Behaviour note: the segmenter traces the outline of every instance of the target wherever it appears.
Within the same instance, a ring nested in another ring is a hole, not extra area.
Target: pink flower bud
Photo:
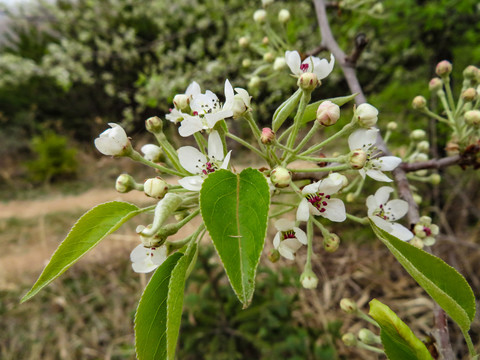
[[[447,76],[451,73],[452,69],[452,65],[449,61],[445,60],[443,60],[438,63],[436,67],[436,74],[441,77],[446,76]]]
[[[262,129],[261,140],[262,143],[265,144],[271,144],[275,139],[275,134],[272,129],[266,127]]]
[[[340,117],[340,110],[339,106],[335,104],[330,101],[324,101],[318,107],[316,115],[316,119],[321,125],[328,126],[334,125]]]

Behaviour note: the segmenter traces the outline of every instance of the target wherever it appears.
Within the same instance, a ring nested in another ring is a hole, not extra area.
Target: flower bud
[[[387,123],[387,130],[394,131],[398,128],[398,124],[396,122],[392,121],[391,121]]]
[[[480,69],[475,66],[471,65],[470,65],[466,67],[463,72],[463,75],[465,79],[474,80],[480,75]]]
[[[262,6],[265,8],[272,4],[275,1],[273,0],[262,0]]]
[[[266,35],[264,38],[263,36],[262,43],[264,45],[268,45],[269,43],[269,39]]]
[[[245,115],[245,113],[246,113],[251,110],[250,105],[251,100],[251,96],[249,94],[245,89],[239,88],[235,88],[237,94],[235,94],[234,98],[234,102],[232,108],[233,114],[233,118],[236,119]]]
[[[239,46],[243,48],[247,48],[249,46],[250,42],[249,38],[245,36],[243,36],[239,38],[238,42]]]
[[[463,91],[461,95],[462,99],[466,102],[470,102],[476,100],[477,96],[477,92],[476,91],[474,88],[467,88],[467,89]]]
[[[272,52],[268,52],[263,55],[263,59],[265,62],[272,63],[274,61],[275,57],[273,53]]]
[[[143,146],[142,145],[141,151],[144,155],[145,159],[150,161],[155,162],[159,161],[162,154],[162,150],[159,146],[152,144],[147,144]]]
[[[178,94],[174,96],[173,103],[176,109],[181,110],[179,111],[184,111],[188,109],[190,101],[190,96],[189,96],[185,94]]]
[[[251,60],[247,58],[248,59],[243,59],[242,62],[242,67],[243,67],[247,68],[251,66]]]
[[[307,269],[301,274],[300,281],[301,283],[304,288],[309,289],[314,289],[317,287],[318,283],[318,278],[315,274],[311,269]]]
[[[353,193],[348,193],[346,196],[346,201],[349,203],[354,202],[356,198],[355,194]]]
[[[277,262],[280,258],[280,254],[278,250],[277,249],[273,249],[269,251],[268,255],[268,259],[273,263]]]
[[[148,132],[154,133],[161,132],[163,128],[163,124],[162,120],[158,117],[156,116],[148,118],[145,122],[145,125]]]
[[[422,109],[426,107],[427,103],[426,99],[422,96],[417,96],[413,99],[412,103],[412,107],[415,109]]]
[[[344,187],[348,185],[348,178],[345,176],[337,172],[335,172],[328,175],[328,178],[332,180],[334,183],[341,182],[343,188]]]
[[[476,126],[480,125],[480,110],[469,110],[471,111],[467,111],[464,115],[465,120],[467,124]]]
[[[339,249],[338,248],[340,243],[340,238],[335,234],[330,234],[330,236],[326,237],[323,242],[323,243],[324,248],[327,252],[332,253]]]
[[[349,162],[350,166],[354,169],[361,169],[363,168],[365,164],[367,159],[367,155],[365,151],[361,149],[355,149],[351,154]]]
[[[160,199],[164,197],[168,190],[168,186],[166,182],[161,178],[159,177],[155,177],[157,178],[151,178],[146,180],[144,184],[144,191],[147,196],[155,198]]]
[[[261,9],[257,10],[256,10],[253,15],[253,18],[256,23],[261,24],[265,22],[267,17],[267,14],[265,10]]]
[[[284,69],[285,67],[286,69],[286,62],[285,57],[277,57],[274,62],[273,64],[273,68],[275,71],[279,71]]]
[[[307,72],[302,74],[299,78],[297,82],[297,86],[305,90],[312,91],[317,87],[320,83],[315,73]]]
[[[351,299],[347,298],[342,298],[340,302],[340,307],[345,313],[349,314],[353,314],[357,312],[358,308],[356,302]]]
[[[115,187],[115,189],[120,193],[126,193],[136,188],[136,183],[133,178],[133,177],[127,174],[120,174],[116,180]]]
[[[430,145],[428,141],[424,140],[422,141],[420,141],[417,145],[417,150],[421,152],[426,153],[429,151],[430,147]]]
[[[273,169],[270,175],[270,178],[273,185],[278,188],[283,188],[289,186],[291,179],[291,175],[289,171],[285,168],[278,166],[277,167]]]
[[[354,113],[354,115],[358,120],[360,126],[365,128],[369,128],[374,126],[377,122],[378,118],[378,110],[374,107],[371,105],[367,103],[363,103],[357,107]]]
[[[340,117],[340,109],[338,105],[332,102],[327,100],[322,102],[319,106],[316,113],[316,119],[321,125],[326,126],[330,126],[335,124]]]
[[[449,61],[445,60],[443,60],[438,63],[436,67],[436,74],[441,77],[446,76],[447,76],[451,73],[452,69],[452,65]]]
[[[259,87],[261,82],[261,80],[258,76],[254,76],[249,80],[248,87],[250,89],[255,89]]]
[[[116,156],[125,156],[132,150],[130,141],[127,136],[124,129],[119,125],[115,123],[109,123],[110,128],[101,133],[94,141],[95,146],[101,153],[105,155]]]
[[[429,83],[429,90],[433,92],[435,92],[443,88],[443,82],[440,78],[436,77],[434,78],[432,78]]]
[[[290,19],[290,12],[286,9],[281,9],[278,14],[278,21],[283,24],[287,23]]]
[[[426,136],[426,132],[424,130],[420,129],[416,129],[412,131],[410,135],[410,138],[415,141],[419,141],[424,140]]]
[[[261,137],[260,138],[262,143],[266,145],[271,144],[275,139],[275,134],[272,129],[266,127],[262,129]]]
[[[415,202],[415,203],[420,205],[421,204],[423,200],[422,197],[418,194],[413,194],[413,199]]]
[[[436,185],[440,184],[441,180],[441,176],[439,174],[435,173],[430,175],[430,182],[432,185]]]
[[[357,344],[357,340],[354,334],[352,333],[347,333],[342,336],[342,342],[347,346],[354,346]]]
[[[358,336],[359,340],[368,345],[374,345],[380,343],[381,341],[377,335],[376,335],[371,331],[365,328],[363,328],[358,332]]]

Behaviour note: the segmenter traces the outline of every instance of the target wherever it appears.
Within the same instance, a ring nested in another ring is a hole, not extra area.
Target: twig
[[[424,169],[439,169],[450,166],[455,165],[460,163],[461,157],[460,155],[456,155],[438,159],[433,159],[426,161],[411,163],[403,163],[399,166],[406,172],[410,172],[419,170]]]

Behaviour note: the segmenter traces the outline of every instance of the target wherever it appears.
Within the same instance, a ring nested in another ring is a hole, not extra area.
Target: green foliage
[[[21,300],[23,302],[28,300],[39,292],[43,288],[62,274],[83,256],[94,247],[106,236],[112,233],[128,220],[139,213],[141,211],[134,205],[123,202],[113,201],[94,207],[82,216],[73,227],[67,236],[57,249],[35,284]]]
[[[426,347],[414,334],[411,330],[389,307],[374,298],[370,303],[370,308],[369,315],[375,319],[381,328],[381,337],[388,359],[393,360],[431,360],[433,359]]]
[[[260,360],[281,359],[297,360],[312,359],[332,360],[338,358],[334,345],[335,339],[339,339],[341,322],[331,322],[326,329],[317,328],[310,322],[303,323],[303,315],[298,317],[301,304],[298,294],[299,289],[298,274],[296,270],[288,267],[281,267],[275,270],[259,265],[256,289],[252,305],[244,310],[226,281],[225,273],[220,263],[212,259],[214,252],[213,248],[204,246],[199,249],[198,261],[188,281],[185,302],[185,311],[182,321],[180,343],[177,353],[178,359],[191,360],[202,358],[208,360],[256,359]]]
[[[237,174],[224,170],[215,171],[204,181],[200,195],[200,205],[204,222],[224,266],[233,289],[245,308],[250,304],[253,295],[255,284],[255,274],[263,247],[266,233],[269,208],[270,204],[270,194],[266,178],[256,169],[248,168]]]
[[[405,269],[418,283],[445,311],[459,326],[462,330],[462,332],[467,333],[475,316],[475,297],[472,290],[464,277],[453,268],[440,259],[407,243],[400,240],[377,227],[371,221],[371,226],[378,237],[388,248]]]
[[[47,183],[60,178],[70,177],[76,174],[78,164],[76,158],[77,150],[73,148],[69,148],[67,144],[68,140],[66,137],[51,132],[47,132],[42,135],[33,137],[31,141],[32,150],[36,155],[35,159],[25,163],[27,168],[29,177],[34,181],[39,181]]]

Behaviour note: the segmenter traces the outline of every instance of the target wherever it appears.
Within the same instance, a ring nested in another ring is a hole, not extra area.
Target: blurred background
[[[78,217],[89,208],[102,202],[119,199],[140,204],[151,204],[141,193],[118,194],[114,190],[115,177],[126,171],[141,180],[154,174],[126,159],[111,159],[99,154],[92,141],[111,122],[122,123],[137,149],[153,140],[144,129],[144,120],[153,115],[164,118],[176,93],[183,93],[192,80],[220,95],[226,78],[236,87],[246,88],[253,97],[254,114],[260,125],[267,125],[276,109],[297,87],[287,68],[275,66],[275,60],[289,50],[326,57],[330,55],[319,47],[321,40],[311,1],[265,1],[269,26],[254,23],[253,12],[263,6],[260,0],[191,0],[163,1],[120,0],[2,1],[0,16],[0,265],[0,359],[134,359],[133,321],[135,307],[148,278],[132,272],[128,254],[138,242],[134,224],[124,226],[39,295],[21,306],[18,300],[34,282],[50,256]],[[367,326],[340,311],[338,304],[342,297],[352,297],[367,311],[369,301],[376,296],[395,310],[420,337],[427,337],[432,326],[432,301],[406,274],[368,229],[332,227],[343,238],[338,252],[329,255],[318,245],[316,261],[320,284],[316,291],[300,289],[298,279],[306,254],[300,253],[292,267],[285,259],[273,265],[263,258],[252,307],[242,311],[207,241],[188,285],[178,353],[178,359],[376,359],[376,355],[345,347],[340,340],[341,334]],[[404,140],[412,129],[435,129],[432,154],[443,155],[448,132],[414,111],[409,104],[416,94],[429,98],[428,82],[434,75],[436,62],[446,59],[453,63],[453,87],[460,89],[463,69],[469,64],[480,65],[480,5],[474,0],[413,0],[357,1],[328,2],[331,30],[347,54],[359,36],[369,41],[356,67],[368,101],[380,110],[379,127],[384,131],[388,122],[395,121],[399,126],[391,141],[400,151],[407,145]],[[443,170],[441,185],[418,184],[423,210],[442,228],[436,253],[464,274],[479,298],[480,292],[480,202],[479,171],[457,167]],[[314,94],[317,99],[347,95],[349,91],[338,66]],[[458,329],[452,324],[453,345],[459,359],[467,353]],[[173,124],[165,123],[164,129],[178,147],[183,142]],[[239,135],[246,136],[248,129],[240,122],[231,125]],[[281,9],[290,10],[290,19],[283,24],[277,17]],[[472,331],[473,340],[478,345],[480,324],[476,321]],[[350,119],[351,104],[342,108],[344,122]],[[236,148],[235,165],[248,165],[238,154],[242,151]],[[365,205],[352,203],[352,209]]]

